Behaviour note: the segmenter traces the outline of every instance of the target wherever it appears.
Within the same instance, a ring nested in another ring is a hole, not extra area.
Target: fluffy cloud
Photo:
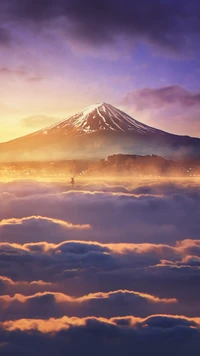
[[[184,317],[180,317],[161,315],[156,315],[145,319],[130,317],[108,319],[100,318],[86,318],[84,319],[64,317],[60,319],[38,320],[33,320],[25,319],[14,321],[8,321],[1,324],[1,355],[13,354],[17,355],[26,354],[31,352],[40,356],[46,353],[50,355],[57,353],[64,356],[67,352],[74,355],[80,355],[83,351],[90,355],[114,354],[118,356],[124,353],[129,353],[131,349],[138,354],[142,356],[147,354],[151,349],[151,353],[156,356],[161,353],[165,356],[170,354],[174,356],[178,354],[185,356],[190,352],[195,354],[200,346],[199,323],[199,319],[188,319]]]
[[[38,355],[46,353],[63,355],[67,352],[79,355],[83,349],[90,355],[114,354],[119,355],[133,348],[137,354],[146,355],[150,350],[153,355],[181,354],[185,356],[199,348],[199,303],[200,293],[199,280],[200,276],[199,203],[200,196],[198,182],[160,183],[150,184],[142,182],[82,182],[77,179],[76,190],[72,191],[70,185],[62,183],[58,184],[32,181],[0,183],[0,292],[0,346],[2,355],[19,355],[31,352]],[[181,226],[187,218],[187,226]]]
[[[200,291],[198,282],[200,275],[199,269],[200,251],[200,245],[199,240],[186,240],[179,243],[175,246],[147,244],[104,244],[84,242],[65,242],[57,245],[52,243],[32,243],[21,245],[2,243],[0,247],[1,260],[0,265],[0,271],[3,276],[0,280],[0,288],[1,294],[8,295],[22,294],[27,295],[50,292],[61,293],[81,298],[82,302],[94,299],[91,307],[93,312],[100,310],[104,305],[107,312],[113,314],[116,309],[120,314],[120,301],[127,301],[121,304],[121,315],[131,309],[134,314],[147,315],[152,312],[164,312],[168,310],[194,316],[199,312],[199,303]],[[50,302],[54,301],[53,295],[49,295]],[[82,297],[90,293],[89,299]],[[158,299],[151,298],[151,295],[158,296]],[[89,312],[90,306],[87,305],[86,311]],[[44,300],[46,296],[36,299]],[[95,308],[97,300],[100,304]],[[91,296],[101,291],[101,294]],[[112,306],[108,306],[112,299]],[[103,293],[110,293],[105,295]]]
[[[33,242],[37,242],[48,239],[48,241],[62,241],[68,238],[70,239],[77,238],[80,234],[80,238],[84,235],[78,233],[82,231],[86,231],[90,229],[90,225],[74,225],[65,221],[60,220],[56,219],[43,217],[39,216],[32,216],[27,218],[17,219],[16,218],[3,220],[0,223],[1,241],[5,241],[16,242],[24,243],[28,241]]]
[[[144,88],[128,93],[123,100],[123,103],[126,108],[140,119],[150,125],[155,126],[155,122],[158,127],[163,127],[164,130],[168,131],[171,126],[173,127],[173,132],[179,134],[180,134],[180,123],[183,134],[194,136],[194,131],[197,136],[200,130],[199,119],[200,93],[187,90],[181,86],[175,85],[156,88]],[[192,130],[188,127],[188,123],[192,120],[193,124]]]
[[[56,293],[48,292],[27,296],[21,294],[17,294],[12,297],[8,295],[0,296],[0,309],[1,313],[0,320],[4,320],[26,318],[34,318],[37,314],[37,318],[46,319],[53,317],[58,318],[64,315],[81,317],[93,316],[106,317],[110,317],[127,315],[129,314],[137,316],[146,316],[150,314],[161,313],[176,313],[176,308],[177,300],[175,299],[160,298],[146,294],[133,291],[120,290],[106,293],[95,293],[76,298],[67,295],[62,293]]]
[[[76,191],[71,191],[69,186],[61,186],[55,189],[50,186],[45,187],[29,183],[24,189],[18,185],[15,193],[14,189],[4,185],[0,197],[1,204],[0,211],[0,218],[6,220],[27,218],[27,220],[21,220],[21,224],[17,224],[13,221],[8,224],[4,223],[0,228],[2,240],[24,242],[35,241],[34,229],[29,229],[29,235],[20,238],[29,221],[38,230],[38,239],[52,241],[53,230],[49,232],[53,223],[50,219],[61,220],[74,225],[90,225],[91,229],[73,230],[67,235],[63,234],[59,224],[54,224],[54,228],[59,228],[61,233],[57,233],[57,241],[69,239],[88,240],[104,242],[142,242],[173,243],[179,240],[190,238],[195,239],[199,238],[198,222],[200,213],[199,204],[200,195],[195,186],[182,186],[178,189],[176,184],[164,184],[159,187],[155,186],[145,187],[140,186],[135,188],[104,185],[78,186]],[[31,216],[40,216],[45,218],[32,220]],[[187,226],[181,222],[187,219]]]
[[[152,108],[160,108],[174,104],[180,104],[184,108],[191,107],[196,105],[200,106],[200,93],[191,92],[177,85],[172,86],[157,88],[144,88],[128,94],[124,99],[125,103],[130,104],[134,104],[138,110],[142,110]]]

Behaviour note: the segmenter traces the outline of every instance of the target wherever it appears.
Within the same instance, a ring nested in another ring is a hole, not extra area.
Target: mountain
[[[161,133],[162,131],[157,130],[139,122],[134,119],[127,114],[123,112],[109,104],[103,103],[102,104],[92,105],[85,109],[81,112],[71,117],[67,120],[64,120],[60,122],[42,130],[43,133],[47,134],[51,134],[56,132],[65,132],[66,134],[71,133],[76,135],[79,134],[95,132],[101,130],[111,130],[117,132],[136,132],[140,134],[146,134],[159,131]],[[42,131],[37,132],[39,133]]]
[[[122,153],[125,154],[154,154],[161,155],[168,158],[200,157],[200,139],[187,136],[180,136],[171,134],[146,125],[134,119],[127,114],[107,103],[103,103],[88,107],[81,112],[62,121],[23,137],[4,143],[0,143],[0,161],[7,161],[34,160],[43,160],[93,158],[102,158],[112,154]]]

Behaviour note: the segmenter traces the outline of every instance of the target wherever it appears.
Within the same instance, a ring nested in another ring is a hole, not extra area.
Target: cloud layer
[[[132,47],[138,40],[147,42],[150,44],[157,45],[170,51],[178,51],[188,45],[190,48],[192,44],[188,40],[188,36],[193,35],[194,37],[199,35],[200,28],[198,20],[198,15],[200,11],[199,3],[195,0],[189,1],[167,1],[153,0],[150,4],[148,0],[136,1],[128,1],[124,2],[120,0],[114,1],[86,0],[84,4],[80,1],[75,2],[70,0],[64,1],[44,0],[34,3],[30,0],[11,0],[9,3],[3,0],[1,3],[1,19],[18,23],[34,27],[46,28],[52,26],[53,21],[55,28],[61,28],[67,38],[68,33],[73,39],[97,46],[107,43],[110,44],[115,42],[121,38],[127,38]],[[2,44],[7,39],[2,33]]]
[[[170,354],[174,356],[178,354],[187,355],[189,351],[194,353],[199,347],[200,308],[199,303],[200,294],[199,281],[200,277],[199,202],[199,191],[198,182],[167,182],[150,184],[143,182],[98,182],[76,183],[76,190],[72,191],[67,184],[30,181],[0,183],[0,334],[1,342],[0,346],[2,355],[20,355],[29,353],[33,355],[54,354],[64,355],[68,352],[78,356],[84,348],[88,355],[114,354],[119,355],[133,348],[139,355],[146,355],[150,350],[153,355]],[[187,228],[183,223],[187,218]]]
[[[132,349],[142,356],[147,354],[150,350],[152,354],[158,356],[161,352],[165,356],[171,354],[175,355],[180,354],[186,356],[190,352],[195,354],[200,346],[199,339],[199,319],[189,319],[182,317],[178,317],[161,315],[157,315],[144,319],[131,317],[110,319],[96,318],[89,318],[83,319],[73,318],[51,319],[47,321],[39,320],[29,320],[23,319],[16,322],[9,321],[2,324],[0,332],[2,342],[1,347],[2,354],[12,354],[19,355],[29,353],[33,350],[32,354],[42,355],[46,353],[50,355],[57,353],[64,356],[67,352],[74,355],[80,355],[83,351],[90,355],[108,355],[113,354],[118,356],[128,352]]]
[[[24,187],[16,186],[15,191],[7,185],[8,190],[0,195],[1,204],[0,211],[0,217],[3,221],[0,226],[1,236],[1,241],[6,241],[24,243],[30,241],[43,241],[45,235],[45,241],[55,242],[55,235],[57,242],[76,239],[81,240],[88,240],[104,242],[146,242],[171,243],[175,241],[190,238],[195,239],[199,238],[198,222],[199,218],[199,193],[197,187],[172,184],[166,184],[143,187],[128,187],[121,185],[106,185],[102,183],[96,184],[77,185],[75,191],[70,191],[71,187],[67,184],[63,187],[54,188],[43,185],[36,186],[28,182]],[[76,226],[64,230],[62,221]],[[187,219],[187,226],[181,222]],[[84,227],[77,229],[77,225]]]

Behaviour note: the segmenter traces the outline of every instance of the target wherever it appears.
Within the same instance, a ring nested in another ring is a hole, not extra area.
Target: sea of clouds
[[[200,348],[200,205],[199,182],[164,182],[131,181],[113,182],[78,182],[73,190],[68,184],[31,181],[0,182],[0,355],[7,355],[98,355],[108,354],[117,356],[123,354],[150,355],[186,355],[194,353]]]

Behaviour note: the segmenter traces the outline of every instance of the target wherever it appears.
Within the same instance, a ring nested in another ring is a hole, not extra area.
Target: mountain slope
[[[107,103],[101,103],[103,104],[92,105],[85,109],[81,112],[71,117],[67,120],[64,120],[56,124],[50,126],[41,131],[47,134],[50,134],[56,131],[59,132],[63,131],[67,133],[75,129],[74,133],[88,133],[97,131],[102,130],[110,130],[118,132],[137,132],[138,134],[159,133],[163,132],[153,128],[139,122],[131,117],[120,110]]]
[[[88,107],[81,112],[67,119],[50,126],[26,136],[4,143],[0,144],[0,161],[40,160],[91,158],[102,158],[112,154],[120,153],[129,154],[154,154],[161,155],[168,158],[200,157],[200,139],[170,134],[165,132],[148,126],[134,119],[125,113],[109,104],[103,103]]]

